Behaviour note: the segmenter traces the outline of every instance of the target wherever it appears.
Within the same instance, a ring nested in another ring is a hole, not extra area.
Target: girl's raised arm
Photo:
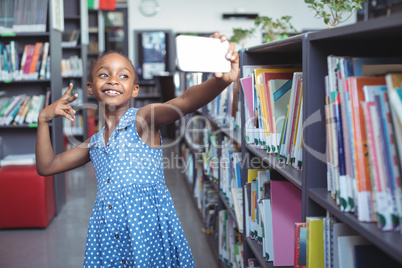
[[[89,149],[86,148],[89,141],[89,139],[80,145],[72,149],[59,154],[55,156],[51,142],[49,130],[49,122],[53,119],[59,116],[63,116],[72,122],[75,117],[75,110],[68,104],[77,99],[78,95],[70,96],[73,86],[71,83],[63,96],[58,100],[45,108],[41,111],[38,117],[38,124],[36,142],[36,167],[39,175],[46,176],[67,171],[80,166],[90,161],[89,153]]]

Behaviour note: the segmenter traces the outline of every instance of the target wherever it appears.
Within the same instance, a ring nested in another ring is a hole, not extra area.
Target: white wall
[[[226,20],[222,19],[222,13],[234,13],[238,11],[246,13],[257,13],[261,16],[267,16],[276,19],[287,15],[292,17],[290,22],[298,31],[324,29],[327,27],[322,20],[314,17],[315,13],[307,7],[303,0],[200,0],[196,1],[190,0],[158,0],[160,6],[160,10],[158,14],[152,17],[143,16],[139,11],[139,4],[142,0],[127,0],[128,4],[129,30],[129,56],[133,61],[134,57],[134,48],[133,31],[137,29],[170,29],[174,32],[217,32],[232,37],[232,28],[238,28],[249,29],[255,26],[253,20],[238,19]],[[255,34],[255,37],[246,43],[246,47],[261,44],[261,34]],[[343,24],[353,23],[357,20],[353,17]]]

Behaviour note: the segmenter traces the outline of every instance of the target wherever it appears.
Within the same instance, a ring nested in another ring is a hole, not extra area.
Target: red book
[[[305,268],[306,266],[306,222],[295,222],[294,227],[294,268]]]
[[[274,73],[264,72],[262,76],[264,89],[266,96],[265,101],[266,106],[268,110],[268,122],[270,126],[270,130],[272,131],[276,128],[274,126],[275,122],[271,119],[273,119],[273,115],[274,109],[271,105],[272,102],[273,104],[273,100],[271,100],[271,93],[268,82],[273,79],[283,79],[292,80],[293,78],[293,69],[292,72],[284,73]]]
[[[354,148],[355,159],[352,160],[355,162],[355,174],[357,189],[358,218],[361,221],[370,222],[375,220],[375,213],[373,209],[373,202],[370,168],[370,162],[368,152],[367,136],[365,122],[365,114],[361,102],[365,102],[365,97],[363,89],[364,85],[385,85],[386,83],[384,77],[348,77],[352,112]]]
[[[29,73],[34,73],[36,72],[36,68],[39,60],[40,54],[41,56],[41,51],[43,44],[43,42],[36,42],[34,52],[32,58],[32,62],[31,64]]]
[[[35,45],[28,45],[26,57],[24,66],[23,67],[23,74],[29,74],[32,61],[33,53],[34,55]],[[22,66],[21,67],[22,69]]]

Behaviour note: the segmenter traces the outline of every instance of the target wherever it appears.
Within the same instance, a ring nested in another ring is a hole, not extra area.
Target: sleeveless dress
[[[135,124],[135,117],[138,109],[130,108],[123,116],[106,145],[103,138],[104,128],[92,137],[88,146],[96,174],[97,184],[97,196],[89,222],[84,263],[84,267],[147,267],[195,267],[191,251],[175,210],[172,199],[165,184],[162,156],[162,148],[155,149],[146,144],[138,135]]]

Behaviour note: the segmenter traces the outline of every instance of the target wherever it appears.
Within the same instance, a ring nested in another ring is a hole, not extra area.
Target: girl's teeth
[[[120,93],[116,91],[109,90],[107,91],[106,92],[106,93],[111,94],[116,94],[114,95],[120,94]]]

